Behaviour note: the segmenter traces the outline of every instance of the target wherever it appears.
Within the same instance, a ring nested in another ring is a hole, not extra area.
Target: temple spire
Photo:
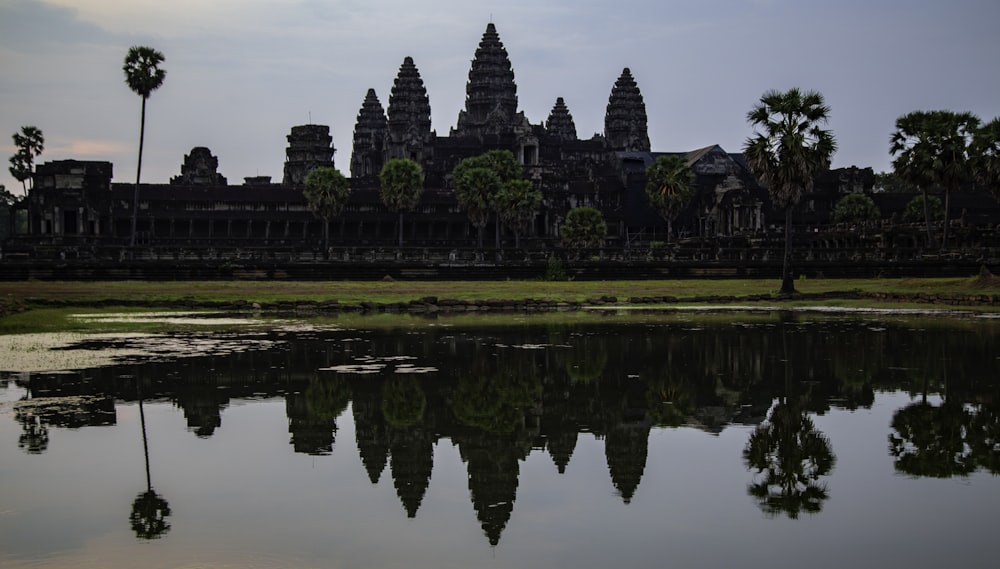
[[[630,69],[626,67],[612,89],[607,108],[605,120],[605,136],[609,146],[614,150],[627,151],[650,151],[650,144],[647,129],[647,116],[644,102],[636,82],[631,73]]]
[[[430,157],[424,154],[430,152],[433,135],[431,128],[431,111],[426,89],[412,58],[407,56],[400,68],[392,89],[389,100],[387,126],[388,133],[386,145],[387,158],[407,158],[420,161]]]
[[[546,129],[550,135],[563,140],[577,140],[577,134],[575,124],[571,115],[562,97],[558,97],[554,106],[545,124]]]
[[[386,115],[374,89],[369,89],[359,112],[354,130],[353,147],[350,170],[352,178],[378,175],[383,163],[383,150],[387,127],[387,120]]]
[[[460,136],[480,136],[484,134],[499,134],[510,132],[516,124],[521,122],[517,112],[518,101],[513,69],[506,50],[498,35],[494,24],[490,21],[475,53],[469,73],[466,89],[467,94],[465,110],[460,112],[457,126],[454,133]]]

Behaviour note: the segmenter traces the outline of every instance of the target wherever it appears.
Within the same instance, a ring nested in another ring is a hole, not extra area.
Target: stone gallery
[[[415,61],[407,56],[400,66],[385,109],[374,89],[367,90],[357,116],[349,166],[351,195],[342,214],[330,220],[330,246],[373,246],[394,244],[399,217],[381,203],[378,175],[383,165],[392,158],[409,158],[421,164],[425,174],[424,192],[416,209],[407,213],[404,229],[406,245],[429,247],[474,247],[477,233],[456,199],[450,173],[462,159],[498,149],[510,151],[523,165],[525,175],[544,196],[534,222],[520,240],[526,249],[558,244],[560,227],[568,211],[581,205],[599,209],[607,222],[607,247],[666,240],[667,223],[649,204],[645,193],[646,169],[661,154],[682,154],[694,174],[695,196],[672,223],[679,237],[723,237],[754,234],[783,219],[772,210],[766,190],[755,181],[742,157],[715,145],[683,152],[652,152],[648,135],[646,105],[635,77],[627,67],[610,88],[603,133],[580,139],[566,98],[558,97],[545,121],[534,125],[518,108],[517,87],[511,62],[494,25],[490,22],[482,36],[469,70],[464,107],[446,137],[431,129],[431,102]],[[179,174],[166,183],[143,184],[138,188],[137,245],[149,247],[321,247],[324,223],[311,212],[302,190],[306,176],[314,168],[334,165],[334,149],[328,125],[293,126],[289,131],[283,176],[279,183],[266,176],[246,177],[242,185],[231,185],[219,171],[219,161],[208,148],[195,147],[183,159]],[[15,207],[14,215],[27,216],[26,233],[15,237],[23,243],[59,241],[59,245],[126,245],[131,233],[134,184],[113,182],[111,162],[63,160],[38,165],[30,197]],[[800,223],[826,223],[834,201],[844,193],[870,191],[874,178],[871,169],[848,168],[832,171],[817,182],[814,194],[804,197]],[[491,220],[484,233],[497,233],[505,246],[514,245],[513,232]]]

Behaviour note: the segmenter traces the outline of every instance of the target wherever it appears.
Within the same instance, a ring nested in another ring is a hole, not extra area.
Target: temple
[[[714,238],[753,234],[783,220],[772,208],[767,191],[756,182],[743,158],[716,145],[673,152],[652,151],[649,137],[647,109],[636,76],[626,67],[610,87],[603,132],[588,139],[579,138],[567,98],[557,97],[545,122],[533,123],[518,108],[517,84],[509,55],[493,22],[488,24],[472,60],[465,89],[465,105],[447,136],[438,135],[431,125],[431,101],[415,60],[407,56],[401,61],[385,110],[374,88],[366,90],[354,126],[349,171],[352,193],[343,214],[330,222],[331,246],[370,246],[394,243],[398,217],[381,205],[378,176],[383,165],[392,158],[415,159],[425,171],[425,188],[420,202],[404,223],[406,244],[424,247],[473,247],[477,233],[456,201],[450,173],[462,159],[497,149],[509,150],[523,164],[525,176],[543,193],[543,202],[528,232],[521,237],[524,248],[544,249],[559,244],[560,225],[571,208],[588,205],[602,211],[609,230],[605,244],[610,248],[666,239],[667,223],[649,205],[645,194],[646,170],[660,154],[681,154],[695,175],[696,196],[672,223],[677,236]],[[319,166],[334,166],[334,149],[328,125],[293,125],[289,134],[281,184],[264,175],[246,178],[241,186],[230,185],[219,170],[219,159],[203,146],[192,149],[168,184],[142,184],[139,189],[138,244],[148,247],[315,247],[322,242],[322,222],[312,214],[301,191],[308,172]],[[10,252],[22,244],[52,241],[63,245],[120,246],[130,241],[133,183],[112,183],[111,163],[68,160],[38,165],[31,194],[12,211],[28,221],[6,248]],[[829,222],[833,202],[846,193],[871,190],[874,178],[871,169],[850,168],[817,179],[815,194],[805,196],[802,217],[808,224]],[[485,232],[498,234],[505,245],[514,244],[513,232],[491,221]]]

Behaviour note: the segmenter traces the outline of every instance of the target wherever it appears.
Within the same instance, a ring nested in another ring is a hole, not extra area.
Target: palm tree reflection
[[[743,451],[743,458],[748,468],[756,470],[756,476],[748,488],[748,493],[756,499],[760,508],[769,516],[776,516],[783,513],[796,520],[800,512],[815,513],[820,511],[823,503],[828,497],[826,485],[819,480],[831,472],[836,461],[828,438],[816,429],[810,418],[802,411],[785,401],[775,406],[768,420],[756,428]]]
[[[966,442],[968,413],[960,406],[947,404],[937,407],[922,401],[905,407],[895,412],[891,425],[894,431],[889,437],[891,453],[896,470],[909,475],[945,478],[953,476],[964,476],[975,470],[975,463],[971,458]]]
[[[150,540],[158,538],[170,530],[171,526],[165,519],[171,514],[168,502],[154,491],[151,484],[151,479],[147,436],[142,394],[141,381],[137,378],[138,403],[139,407],[144,451],[147,488],[144,492],[139,493],[133,502],[129,519],[131,528],[138,538]]]

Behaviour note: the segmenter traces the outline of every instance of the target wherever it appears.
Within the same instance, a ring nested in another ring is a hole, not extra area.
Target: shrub
[[[903,219],[905,222],[916,223],[925,221],[923,195],[918,195],[911,200],[904,209]],[[937,196],[930,195],[927,202],[929,206],[931,221],[940,221],[944,219],[944,212],[941,200]]]
[[[880,216],[880,212],[874,202],[869,196],[862,194],[848,194],[838,201],[834,209],[833,216],[834,222],[839,223],[861,223],[878,219]]]

